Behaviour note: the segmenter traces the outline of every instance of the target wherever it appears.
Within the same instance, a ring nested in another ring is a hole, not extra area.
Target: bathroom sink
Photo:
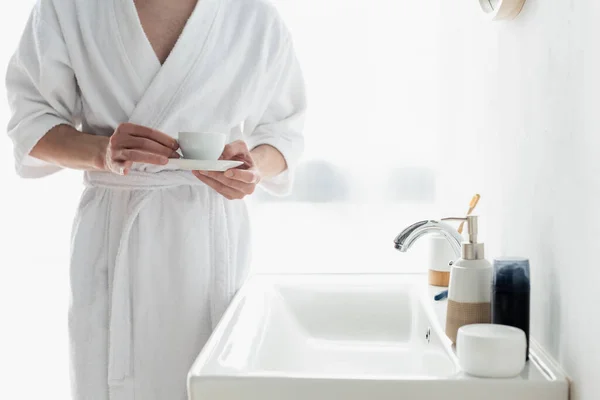
[[[535,368],[528,367],[521,379],[501,380],[471,378],[461,373],[455,354],[441,327],[440,317],[432,304],[425,277],[420,275],[260,275],[250,279],[239,292],[191,369],[188,378],[189,400],[221,399],[267,400],[342,399],[346,400],[416,398],[421,399],[458,398],[462,400],[479,399],[485,396],[486,400],[539,398],[562,400],[560,380],[547,378]],[[531,381],[531,370],[535,386],[538,391],[532,392],[524,382]]]

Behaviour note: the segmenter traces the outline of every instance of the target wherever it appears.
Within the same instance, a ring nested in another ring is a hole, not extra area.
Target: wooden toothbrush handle
[[[466,215],[469,216],[473,211],[477,205],[480,198],[480,194],[476,194],[471,200],[469,209]],[[465,222],[466,221],[462,221],[460,225],[459,224],[458,233],[462,234]]]

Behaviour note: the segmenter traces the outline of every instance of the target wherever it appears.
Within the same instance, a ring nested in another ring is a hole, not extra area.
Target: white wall
[[[532,334],[565,368],[573,380],[572,396],[573,400],[595,400],[600,394],[600,344],[600,316],[597,297],[600,274],[598,251],[600,240],[600,5],[594,0],[547,1],[528,0],[521,15],[512,22],[491,22],[482,17],[477,0],[441,1],[440,82],[440,131],[443,148],[447,149],[448,158],[439,189],[449,210],[455,209],[466,193],[482,192],[481,213],[489,257],[505,254],[530,256],[533,270]]]

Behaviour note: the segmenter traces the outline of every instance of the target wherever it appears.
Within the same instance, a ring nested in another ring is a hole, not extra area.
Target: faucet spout
[[[398,234],[394,241],[396,249],[402,252],[408,251],[416,240],[429,233],[437,232],[443,235],[447,239],[451,246],[457,257],[460,258],[461,254],[461,244],[463,240],[462,237],[454,227],[444,222],[432,220],[424,220],[411,225]]]

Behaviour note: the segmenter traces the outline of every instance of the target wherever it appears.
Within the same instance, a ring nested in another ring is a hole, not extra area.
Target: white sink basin
[[[252,278],[240,291],[191,369],[188,379],[190,400],[220,399],[229,400],[342,399],[346,400],[415,398],[424,400],[445,398],[467,400],[485,398],[489,400],[510,398],[516,400],[535,398],[563,400],[560,380],[546,378],[543,373],[534,374],[535,387],[542,387],[541,391],[529,392],[523,379],[505,380],[477,379],[463,376],[450,343],[443,333],[438,316],[434,310],[424,277],[415,275],[265,275]],[[529,373],[536,368],[527,367],[525,381],[531,381]],[[508,388],[504,395],[500,388]]]

